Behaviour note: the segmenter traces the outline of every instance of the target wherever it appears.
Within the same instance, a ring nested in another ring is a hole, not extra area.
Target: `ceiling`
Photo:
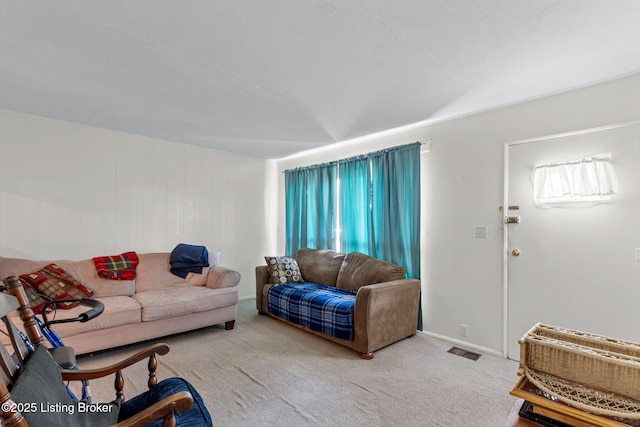
[[[0,0],[0,109],[8,110],[258,157],[279,158],[310,149],[418,122],[430,122],[467,115],[640,72],[640,2],[633,0],[272,0],[135,0]]]

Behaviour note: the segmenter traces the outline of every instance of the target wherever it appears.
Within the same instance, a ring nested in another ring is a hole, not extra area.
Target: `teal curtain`
[[[339,220],[342,253],[357,251],[407,267],[407,277],[420,279],[420,143],[414,143],[369,154],[340,162],[339,171],[340,215]],[[422,331],[422,314],[420,305],[418,320],[418,329]]]
[[[295,169],[285,171],[286,207],[286,254],[295,257],[298,249],[306,247],[334,249],[336,240],[336,216],[335,203],[337,183],[337,164],[332,163]]]
[[[373,257],[384,259],[406,267],[408,278],[420,278],[420,144],[416,143],[384,151],[377,155],[371,156],[371,192],[372,196],[371,209],[371,231],[370,253]]]
[[[370,253],[370,245],[372,229],[371,203],[372,199],[371,188],[371,166],[368,158],[363,156],[339,163],[339,187],[340,197],[339,201],[340,211],[339,227],[340,237],[340,251],[345,253],[352,252]]]

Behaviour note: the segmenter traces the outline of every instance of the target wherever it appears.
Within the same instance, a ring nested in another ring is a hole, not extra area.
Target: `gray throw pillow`
[[[73,400],[69,395],[62,381],[58,366],[44,346],[42,345],[37,347],[26,363],[10,393],[12,399],[30,426],[36,427],[43,426],[58,426],[62,427],[73,426],[85,426],[89,427],[106,426],[116,423],[119,411],[119,405],[118,401],[90,405]]]

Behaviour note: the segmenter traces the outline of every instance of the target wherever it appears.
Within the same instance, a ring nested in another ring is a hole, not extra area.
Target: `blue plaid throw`
[[[355,304],[356,292],[349,290],[307,282],[301,283],[291,283],[275,286],[269,289],[267,296],[269,312],[274,315],[293,323],[305,326],[312,330],[343,339],[353,341],[353,309]]]

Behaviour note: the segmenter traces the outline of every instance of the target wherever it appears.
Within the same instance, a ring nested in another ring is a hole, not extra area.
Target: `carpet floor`
[[[270,317],[256,314],[254,299],[239,302],[238,315],[234,330],[225,331],[223,324],[157,340],[170,344],[171,352],[159,358],[158,375],[160,379],[175,376],[184,377],[196,387],[210,411],[217,427],[255,426],[501,426],[516,401],[508,392],[517,379],[517,362],[485,354],[476,361],[448,352],[452,345],[421,333],[375,352],[375,359],[362,361],[356,352],[293,327]],[[79,357],[79,368],[99,367],[118,360],[145,346],[147,342]],[[146,362],[125,370],[125,393],[129,398],[146,390]],[[91,383],[94,401],[109,401],[114,398],[113,379]]]

